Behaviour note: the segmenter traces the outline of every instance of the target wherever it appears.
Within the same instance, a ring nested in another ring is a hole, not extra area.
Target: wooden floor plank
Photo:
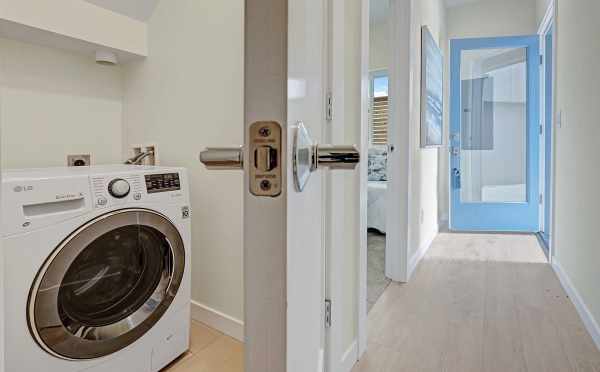
[[[478,371],[501,372],[513,371],[542,372],[563,371],[600,372],[600,353],[585,329],[576,311],[546,259],[535,236],[520,234],[462,234],[443,233],[438,236],[409,284],[391,284],[369,314],[369,349],[365,357],[358,363],[353,372],[453,371],[460,372]]]

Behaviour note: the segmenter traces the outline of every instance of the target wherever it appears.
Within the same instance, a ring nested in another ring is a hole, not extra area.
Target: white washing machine
[[[187,350],[189,345],[190,307],[190,216],[188,185],[185,169],[179,168],[128,166],[105,166],[9,171],[2,174],[2,251],[5,261],[5,372],[68,372],[84,370],[88,372],[139,372],[158,371]]]

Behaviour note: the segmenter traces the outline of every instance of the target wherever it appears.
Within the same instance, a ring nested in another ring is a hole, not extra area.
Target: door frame
[[[368,250],[367,220],[368,190],[368,151],[370,140],[369,136],[370,120],[370,73],[369,69],[370,61],[370,0],[361,0],[361,25],[360,29],[361,41],[361,59],[360,63],[361,85],[361,113],[360,138],[361,158],[358,202],[359,228],[358,278],[357,289],[357,322],[358,360],[367,352],[368,331],[367,302],[367,280]]]
[[[527,121],[526,136],[527,140],[526,157],[526,202],[493,203],[460,203],[460,188],[451,187],[450,202],[450,229],[454,231],[494,231],[517,232],[539,232],[539,226],[539,123],[539,41],[537,35],[533,36],[515,36],[471,38],[450,39],[450,136],[459,131],[461,124],[460,67],[462,51],[492,48],[527,47]],[[460,169],[460,157],[451,154],[448,171],[451,186],[454,181],[452,169],[456,168]],[[483,216],[490,212],[492,207],[495,216],[502,220],[502,224],[483,221]],[[520,221],[514,220],[515,208],[521,208],[517,213],[528,214],[527,219]],[[463,224],[457,224],[457,213],[461,214]],[[458,146],[455,141],[450,146]],[[482,210],[484,204],[487,208]]]
[[[349,72],[345,64],[348,57],[344,48],[335,48],[346,43],[346,0],[328,0],[331,14],[329,21],[329,49],[327,54],[329,59],[328,88],[332,98],[332,119],[327,123],[323,136],[326,140],[335,143],[345,143],[344,138],[359,130],[359,146],[361,154],[359,169],[358,183],[350,188],[348,176],[334,172],[327,172],[324,178],[324,189],[326,225],[331,234],[324,234],[324,244],[327,248],[326,279],[325,289],[326,297],[332,301],[332,327],[325,331],[325,365],[329,372],[343,371],[348,372],[367,350],[367,186],[369,111],[369,0],[360,0],[360,42],[360,75],[355,76],[360,79],[360,128],[351,128],[345,118],[345,80]],[[344,295],[348,293],[344,288],[350,284],[355,296],[354,323],[355,340],[349,345],[343,345],[342,335],[345,330],[337,326],[340,319],[349,316],[348,310],[336,305],[342,303]],[[330,262],[347,262],[348,246],[357,239],[354,261],[355,282],[343,283],[344,268],[339,265],[330,265]],[[356,221],[350,228],[345,222],[347,213],[356,216]],[[352,205],[348,205],[348,200],[353,200]]]
[[[323,179],[325,218],[323,242],[325,249],[325,300],[331,301],[331,326],[325,329],[325,356],[324,367],[327,372],[349,371],[359,358],[358,349],[358,342],[352,342],[351,345],[344,344],[344,334],[348,331],[344,328],[348,323],[343,320],[354,314],[360,314],[360,307],[351,312],[339,304],[346,303],[347,288],[350,284],[354,290],[355,284],[347,281],[348,269],[358,273],[359,267],[348,267],[347,262],[351,262],[354,258],[349,257],[349,252],[360,252],[360,235],[356,232],[347,230],[347,216],[358,215],[355,209],[359,206],[360,200],[356,199],[349,205],[348,198],[353,189],[349,188],[352,176],[334,171],[325,171]],[[335,47],[339,45],[346,45],[346,0],[327,0],[328,35],[327,56],[327,94],[331,99],[331,111],[323,130],[324,141],[331,143],[346,143],[345,138],[355,129],[350,127],[351,120],[346,120],[346,81],[347,71],[346,62],[347,58],[345,48]],[[364,168],[364,156],[361,156],[359,169]],[[359,339],[359,329],[355,326],[356,339]],[[353,243],[358,239],[359,243]]]
[[[411,115],[410,96],[416,78],[411,75],[411,60],[416,57],[405,52],[417,46],[416,34],[420,35],[420,26],[411,24],[413,8],[410,1],[391,1],[390,6],[390,40],[391,56],[388,68],[389,80],[389,96],[397,98],[390,100],[388,126],[388,145],[396,148],[388,153],[388,179],[387,204],[390,206],[386,212],[386,224],[394,229],[387,228],[385,274],[389,278],[397,282],[407,282],[410,276],[409,269],[408,249],[410,238],[409,224],[411,172],[411,125],[394,125],[394,123],[410,123]],[[359,199],[359,230],[360,242],[358,262],[357,304],[358,358],[362,357],[367,350],[368,338],[367,294],[367,268],[368,260],[367,225],[368,159],[370,116],[369,112],[370,98],[370,61],[369,57],[370,27],[369,0],[361,0],[361,116],[360,139],[361,157]]]
[[[548,133],[546,126],[547,99],[546,94],[547,82],[547,58],[546,37],[552,31],[552,82],[552,95],[551,99],[552,103],[552,117],[556,118],[556,62],[557,56],[556,52],[557,42],[556,21],[556,12],[555,0],[552,0],[549,4],[544,17],[541,22],[538,30],[538,34],[540,38],[540,54],[542,57],[542,66],[540,70],[540,113],[540,122],[544,129],[542,132],[540,148],[540,192],[544,197],[540,209],[540,234],[549,225],[550,232],[548,235],[548,243],[541,239],[543,247],[548,250],[547,254],[550,262],[552,262],[554,254],[553,249],[554,215],[554,178],[555,160],[556,126],[553,119],[551,125],[552,129],[550,132],[551,153],[550,176],[547,178],[546,171],[545,157],[546,147],[546,141]],[[549,197],[545,194],[546,179],[550,181],[549,190]],[[546,208],[549,208],[548,213],[549,217],[547,222],[545,219]],[[546,201],[549,201],[549,206],[546,205]]]

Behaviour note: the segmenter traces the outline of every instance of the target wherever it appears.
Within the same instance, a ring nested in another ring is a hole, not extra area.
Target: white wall
[[[2,239],[0,239],[0,372],[4,372],[4,340],[5,336],[3,330],[5,329],[4,322],[4,257],[2,245]],[[2,124],[2,96],[0,93],[0,141],[3,135]],[[2,160],[3,156],[0,150],[0,185],[2,181]],[[2,81],[4,73],[1,67],[0,70],[0,81]],[[0,54],[0,67],[2,62],[2,54]],[[1,215],[0,217],[0,226],[3,226]],[[0,198],[0,208],[2,208],[2,198]]]
[[[600,319],[600,292],[598,286],[600,275],[600,252],[598,240],[598,212],[600,208],[600,198],[598,198],[598,184],[600,184],[600,169],[597,164],[600,153],[600,126],[598,122],[600,111],[598,88],[600,84],[600,75],[596,63],[600,58],[600,44],[598,40],[600,25],[597,18],[600,13],[600,3],[596,0],[566,0],[558,2],[557,33],[557,99],[557,114],[562,111],[562,127],[556,129],[555,166],[555,204],[554,233],[555,263],[559,264],[596,322],[596,327]],[[596,340],[600,348],[600,329],[596,329]]]
[[[5,306],[4,301],[4,254],[0,254],[0,330],[5,330],[4,319],[4,310]],[[4,339],[5,337],[4,332],[0,331],[0,372],[4,372],[4,354],[5,350],[4,345]],[[2,138],[2,128],[1,124],[2,120],[0,115],[0,138]],[[2,98],[0,94],[0,113],[1,115],[2,109]],[[2,243],[2,239],[0,239],[0,252],[3,252]],[[0,166],[0,185],[2,181],[1,165]],[[0,217],[0,226],[3,226],[1,215]],[[0,68],[0,81],[3,74]],[[2,208],[2,200],[0,197],[0,208]],[[2,155],[0,151],[0,165],[1,163]]]
[[[148,24],[149,56],[146,61],[132,63],[125,68],[125,89],[124,108],[125,144],[153,142],[157,144],[162,165],[186,166],[189,171],[193,212],[192,251],[192,298],[196,303],[222,313],[240,323],[243,318],[242,193],[243,181],[241,172],[217,172],[205,170],[198,160],[198,153],[207,146],[230,146],[243,144],[243,98],[244,4],[243,0],[210,2],[191,0],[161,0]]]
[[[2,168],[65,166],[67,154],[88,153],[92,155],[92,162],[96,164],[121,162],[122,158],[121,148],[122,128],[122,77],[120,68],[97,65],[92,58],[58,50],[0,38],[0,120],[2,132],[1,147]]]
[[[537,0],[504,0],[500,1],[483,1],[456,7],[447,8],[447,34],[445,60],[445,86],[444,131],[447,146],[449,133],[450,91],[449,40],[455,38],[508,36],[521,35],[531,35],[537,33]],[[440,219],[447,224],[449,213],[449,153],[446,145],[440,152],[439,185],[439,196],[440,200],[439,207]]]
[[[446,18],[444,0],[413,0],[412,36],[414,45],[413,53],[411,53],[411,74],[413,82],[411,86],[410,140],[411,152],[411,180],[409,241],[408,260],[415,265],[420,253],[424,252],[438,233],[438,148],[422,149],[420,145],[421,70],[421,25],[427,25],[435,40],[442,49],[446,38]]]
[[[528,35],[537,33],[537,13],[536,0],[504,0],[500,1],[482,1],[457,7],[451,7],[447,9],[448,38],[465,37],[503,36],[514,35]]]
[[[553,0],[536,0],[536,16],[537,24],[539,25],[543,19],[549,6],[552,1]]]
[[[383,70],[387,70],[390,62],[390,38],[389,17],[384,17],[386,18],[375,20],[371,19],[369,34],[370,41],[369,46],[369,55],[370,59],[369,66],[370,71]],[[372,2],[382,3],[376,6],[387,7],[383,4],[390,0],[369,0]]]

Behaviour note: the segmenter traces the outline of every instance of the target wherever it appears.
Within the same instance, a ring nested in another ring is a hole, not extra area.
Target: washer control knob
[[[97,206],[106,206],[108,201],[107,201],[106,197],[102,196],[101,196],[97,198]]]
[[[130,185],[126,180],[122,179],[114,179],[109,183],[108,188],[110,195],[116,198],[123,198],[127,196],[130,192]]]

